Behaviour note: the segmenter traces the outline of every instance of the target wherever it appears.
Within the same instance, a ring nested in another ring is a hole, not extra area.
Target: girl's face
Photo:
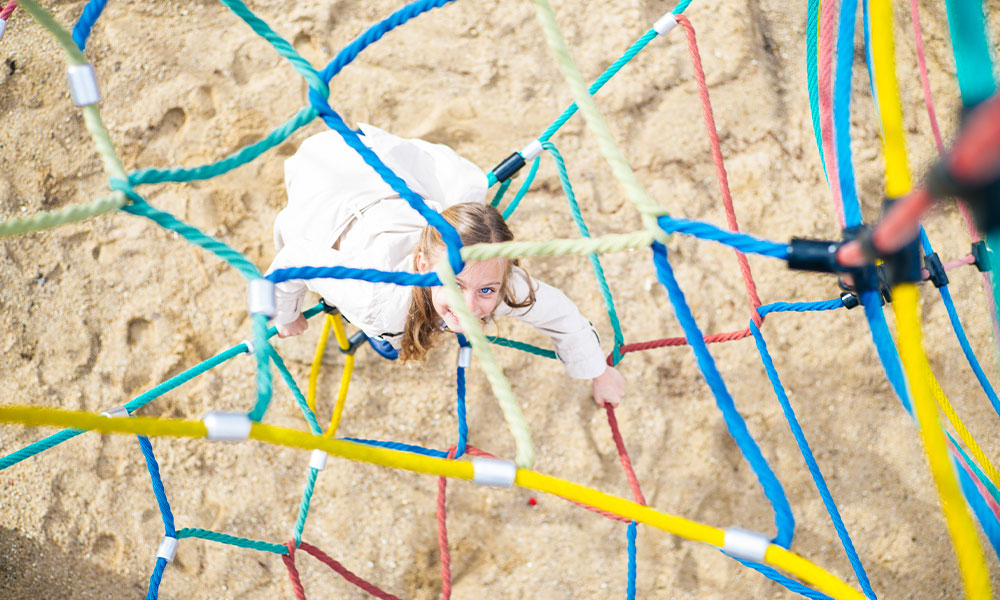
[[[456,279],[467,308],[471,311],[475,318],[481,320],[492,314],[500,299],[501,291],[508,268],[509,259],[497,257],[488,260],[467,262],[462,272],[457,275]],[[431,299],[435,310],[449,330],[458,333],[464,332],[442,286],[431,287]],[[429,272],[431,265],[421,254],[418,258],[418,271]]]

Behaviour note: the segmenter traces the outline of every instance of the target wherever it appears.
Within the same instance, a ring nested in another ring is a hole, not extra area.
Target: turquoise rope
[[[317,117],[318,113],[312,106],[301,109],[285,123],[272,131],[266,137],[252,145],[243,148],[218,162],[192,168],[149,169],[139,170],[129,174],[128,181],[132,186],[169,182],[187,182],[210,179],[228,172],[254,160],[270,149],[281,143],[293,133],[311,122]]]
[[[228,8],[247,23],[255,33],[267,40],[278,53],[289,61],[293,67],[306,81],[309,88],[315,90],[325,97],[329,97],[329,88],[309,62],[302,57],[287,41],[271,29],[269,25],[254,14],[239,0],[221,0]]]
[[[986,26],[982,3],[978,0],[946,0],[946,4],[949,28],[956,65],[956,70],[963,106],[970,108],[995,94],[996,86],[993,75],[993,62],[990,55],[991,48],[986,36]]]
[[[533,162],[529,172],[514,198],[511,201],[502,214],[503,219],[506,220],[511,216],[529,189],[537,173],[540,162],[540,157],[536,157]]]
[[[309,406],[306,399],[290,373],[282,358],[273,347],[269,345],[268,350],[270,358],[276,367],[280,375],[290,389],[297,404],[302,412],[307,422],[312,433],[317,436],[322,435],[322,430],[318,422],[315,414]]]
[[[496,345],[515,349],[546,358],[554,359],[558,358],[554,351],[548,350],[529,344],[500,337],[487,337],[489,342]]]
[[[184,528],[177,531],[176,539],[195,538],[222,543],[242,548],[250,549],[268,552],[281,555],[288,554],[288,548],[283,545],[247,539],[198,528]]]
[[[490,205],[495,208],[499,205],[505,193],[512,183],[512,179],[506,179],[501,185],[498,189]],[[490,174],[491,178],[496,178],[491,171]],[[492,181],[490,185],[493,185]]]
[[[301,544],[301,540],[307,516],[310,508],[311,498],[313,494],[316,480],[318,475],[318,469],[310,467],[306,485],[300,505],[294,531],[294,537],[297,548]]]
[[[619,350],[624,344],[624,338],[611,293],[599,257],[597,253],[590,253],[589,257],[592,264],[614,333],[614,343],[612,357],[613,365],[617,365],[623,357]],[[584,220],[569,179],[564,160],[556,147],[550,142],[543,142],[543,148],[553,156],[564,192],[568,201],[572,215],[582,237],[587,238],[591,237],[589,230]]]
[[[825,177],[827,172],[821,138],[819,110],[818,103],[818,74],[817,69],[819,0],[809,0],[807,6],[806,35],[806,63],[808,96],[813,129],[816,144]]]

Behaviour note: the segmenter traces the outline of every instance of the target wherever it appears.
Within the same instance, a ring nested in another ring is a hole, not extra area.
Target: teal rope
[[[313,494],[318,472],[316,468],[310,467],[306,485],[301,502],[294,530],[294,537],[297,547],[301,542],[302,534],[310,506],[311,498]]]
[[[257,267],[238,252],[223,242],[210,237],[193,227],[179,220],[172,215],[151,206],[122,180],[112,179],[110,184],[112,188],[121,190],[127,194],[133,202],[122,207],[123,211],[150,219],[159,225],[177,233],[189,241],[211,252],[239,271],[249,279],[263,277]]]
[[[268,350],[272,361],[283,379],[290,389],[297,404],[300,408],[313,434],[317,436],[322,435],[322,430],[318,423],[315,413],[309,407],[306,399],[297,385],[281,357],[273,347],[269,345]]]
[[[310,106],[301,109],[285,123],[272,131],[268,136],[254,144],[243,148],[218,162],[193,168],[147,169],[132,172],[128,177],[129,183],[134,186],[167,182],[186,182],[209,179],[226,173],[254,160],[265,152],[281,143],[297,130],[313,121],[319,115],[314,108]]]
[[[493,199],[490,204],[492,207],[496,208],[499,204],[508,188],[509,188],[512,182],[512,179],[506,179],[501,185],[498,189]],[[492,172],[489,174],[492,176]]]
[[[534,355],[552,359],[558,358],[554,351],[548,350],[522,342],[512,340],[500,337],[487,337],[489,342],[496,345],[520,350]]]
[[[595,273],[614,333],[613,364],[618,364],[622,357],[620,349],[624,344],[624,339],[620,323],[611,293],[597,252],[589,255]],[[591,238],[589,230],[583,218],[571,184],[569,179],[564,160],[555,146],[550,142],[543,142],[543,149],[547,150],[554,158],[561,183],[570,207],[573,218],[583,238]]]
[[[271,29],[269,25],[254,14],[239,0],[220,0],[233,12],[242,19],[259,35],[269,42],[279,54],[289,60],[295,70],[304,78],[310,88],[317,91],[325,98],[329,96],[329,88],[309,62],[302,57],[287,41]]]
[[[242,548],[251,549],[268,552],[281,555],[288,554],[288,548],[283,545],[247,539],[198,528],[183,528],[177,531],[176,539],[195,538],[222,543]]]
[[[819,0],[808,0],[807,8],[806,33],[806,61],[808,96],[814,135],[822,166],[824,175],[826,174],[825,156],[822,147],[818,101],[818,75],[817,68],[818,56],[818,26]]]
[[[267,316],[260,314],[254,314],[253,319],[254,345],[255,349],[254,353],[257,364],[257,402],[254,408],[247,416],[253,421],[258,423],[264,416],[272,398],[272,378],[269,355],[270,345],[267,339]]]
[[[945,0],[950,33],[956,65],[956,70],[963,106],[972,107],[993,95],[997,89],[993,75],[993,63],[990,56],[991,48],[986,33],[986,26],[982,2],[978,0]]]
[[[514,198],[511,201],[502,214],[503,219],[506,220],[511,216],[529,189],[537,173],[540,162],[540,157],[536,157],[533,162],[529,172]]]

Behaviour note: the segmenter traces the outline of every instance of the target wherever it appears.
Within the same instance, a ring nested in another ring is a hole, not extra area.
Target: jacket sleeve
[[[274,325],[285,324],[295,320],[301,314],[307,289],[312,289],[331,302],[335,302],[337,288],[339,281],[335,279],[311,279],[308,284],[304,279],[291,279],[276,284],[276,314],[273,320]],[[328,266],[345,265],[345,259],[339,251],[304,242],[296,241],[285,245],[277,254],[268,270],[267,275],[278,269],[306,266]]]
[[[580,379],[591,379],[604,373],[607,367],[604,354],[601,349],[599,336],[590,322],[584,318],[575,304],[561,290],[530,277],[521,269],[515,266],[512,275],[513,290],[515,298],[522,299],[527,298],[529,281],[535,295],[535,303],[527,308],[512,308],[504,304],[499,306],[496,313],[513,317],[530,325],[552,340],[557,354],[570,377]]]

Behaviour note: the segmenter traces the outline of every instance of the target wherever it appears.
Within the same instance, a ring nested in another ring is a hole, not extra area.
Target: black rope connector
[[[937,253],[933,252],[924,256],[924,263],[925,267],[928,271],[928,280],[932,282],[936,288],[943,287],[949,283],[949,279],[942,263]]]
[[[362,331],[360,330],[350,337],[348,341],[348,349],[342,349],[340,350],[342,354],[355,354],[358,348],[368,340],[367,335]]]
[[[971,253],[974,259],[974,263],[980,272],[986,272],[990,270],[991,266],[991,254],[984,241],[980,240],[972,244]]]
[[[498,165],[492,169],[492,171],[498,182],[504,182],[515,174],[526,164],[525,160],[520,153],[514,152]]]
[[[322,310],[326,313],[332,315],[336,315],[340,314],[339,309],[335,306],[329,304],[323,299],[320,300]]]
[[[845,271],[837,262],[837,253],[844,242],[824,240],[813,240],[801,238],[792,238],[788,247],[788,267],[792,269],[828,273],[835,273]]]
[[[844,306],[848,309],[852,309],[860,305],[860,300],[856,294],[850,293],[843,293],[840,298]]]

